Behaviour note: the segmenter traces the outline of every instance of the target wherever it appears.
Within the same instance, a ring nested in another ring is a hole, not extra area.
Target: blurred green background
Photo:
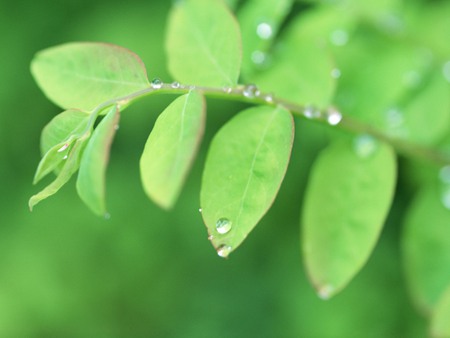
[[[210,100],[207,130],[201,151],[181,197],[173,211],[161,211],[147,199],[140,185],[138,162],[147,136],[158,114],[172,100],[171,96],[149,97],[126,111],[114,144],[108,171],[107,194],[111,220],[95,217],[77,198],[73,182],[29,213],[27,199],[41,188],[30,185],[39,157],[39,138],[41,130],[59,110],[44,97],[30,75],[29,64],[34,54],[41,49],[69,41],[104,41],[127,47],[141,56],[147,66],[149,76],[171,81],[165,66],[164,32],[171,1],[98,1],[76,0],[59,1],[43,0],[39,1],[0,1],[1,64],[0,69],[0,175],[1,179],[0,228],[0,337],[298,337],[426,337],[426,323],[413,310],[406,291],[400,261],[399,247],[400,217],[395,211],[407,202],[407,198],[400,193],[373,256],[347,289],[328,302],[320,300],[306,279],[300,254],[298,217],[308,168],[316,150],[307,140],[323,133],[321,129],[298,122],[293,158],[281,191],[273,207],[240,249],[226,261],[218,257],[210,244],[198,210],[201,173],[208,144],[215,131],[243,106]]]

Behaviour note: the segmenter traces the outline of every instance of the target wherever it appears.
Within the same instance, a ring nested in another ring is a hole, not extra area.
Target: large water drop
[[[158,89],[162,88],[163,84],[163,82],[158,78],[154,78],[151,82],[151,87],[154,89]]]
[[[340,111],[333,107],[330,107],[327,111],[327,121],[330,125],[334,126],[340,123],[343,117]]]
[[[217,253],[220,257],[227,258],[230,253],[232,249],[231,246],[229,246],[225,244],[223,244],[217,248]]]
[[[216,229],[219,234],[224,234],[228,233],[231,229],[232,225],[232,223],[229,219],[225,218],[221,218],[217,220],[216,225]]]
[[[259,96],[260,92],[257,86],[253,84],[248,84],[250,85],[246,85],[243,89],[243,95],[248,98],[254,98],[258,96]]]

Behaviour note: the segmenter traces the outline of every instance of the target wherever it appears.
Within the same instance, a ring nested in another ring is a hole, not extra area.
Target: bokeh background
[[[291,337],[426,337],[426,322],[415,313],[408,297],[401,265],[398,240],[402,216],[395,211],[409,201],[400,191],[374,254],[361,272],[342,293],[328,301],[320,300],[307,281],[300,252],[298,218],[309,166],[321,142],[321,128],[298,121],[293,157],[285,182],[273,207],[238,251],[227,260],[218,257],[210,244],[198,210],[201,173],[208,144],[215,131],[243,105],[208,100],[208,119],[206,135],[200,153],[181,196],[173,211],[162,211],[146,198],[140,184],[138,162],[147,136],[157,116],[171,100],[170,96],[150,97],[129,108],[123,115],[120,128],[113,146],[107,181],[107,196],[111,218],[107,220],[94,216],[77,197],[73,181],[30,213],[27,207],[27,199],[42,187],[31,185],[34,172],[40,158],[39,147],[40,130],[60,110],[44,97],[30,75],[29,64],[34,54],[41,49],[69,41],[103,41],[117,44],[135,51],[145,62],[150,78],[159,77],[165,81],[171,80],[165,65],[164,32],[171,1],[51,0],[29,1],[1,1],[0,6],[0,262],[0,337]]]

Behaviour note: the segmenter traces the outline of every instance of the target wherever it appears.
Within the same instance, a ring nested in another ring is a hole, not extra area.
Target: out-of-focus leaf
[[[450,283],[450,210],[446,209],[442,202],[440,194],[434,186],[427,188],[420,192],[413,202],[406,217],[402,239],[402,243],[404,259],[404,263],[408,282],[413,299],[417,307],[425,313],[431,313],[442,294],[446,288]]]
[[[223,126],[213,139],[207,158],[202,181],[201,198],[202,215],[210,236],[211,241],[220,256],[225,257],[239,246],[270,207],[277,193],[284,176],[290,156],[294,132],[294,127],[291,114],[282,107],[254,107],[240,113]]]
[[[54,117],[44,128],[41,135],[41,149],[43,157],[38,166],[34,179],[34,185],[49,173],[59,168],[63,162],[75,140],[84,132],[88,125],[90,115],[84,112],[75,110],[68,110]]]
[[[293,0],[248,0],[243,6],[238,13],[238,17],[242,34],[242,73],[246,77],[262,67],[263,67],[267,60],[267,53],[272,44],[277,32],[285,17],[289,12]]]
[[[117,106],[112,106],[109,111],[94,131],[84,151],[81,159],[80,168],[76,185],[79,196],[93,212],[99,215],[103,215],[106,213],[105,192],[105,175],[108,162],[110,149],[120,116],[119,110]]]
[[[82,110],[91,111],[100,104],[110,99],[120,97],[145,88],[149,86],[145,67],[138,56],[124,48],[109,44],[80,42],[65,44],[44,50],[38,53],[33,60],[31,66],[32,73],[38,84],[49,99],[62,108],[77,108]]]
[[[182,0],[175,3],[170,15],[166,43],[168,58],[168,67],[175,79],[181,82],[198,85],[219,87],[224,86],[235,86],[239,75],[241,62],[241,41],[239,28],[235,19],[222,1],[214,0]]]
[[[446,290],[437,304],[435,309],[433,315],[431,322],[431,331],[432,337],[437,338],[446,338],[450,337],[450,319],[449,321],[450,315],[450,283]]]
[[[202,95],[195,91],[192,91],[180,97],[167,107],[158,118],[145,146],[140,162],[141,179],[147,195],[159,205],[167,209],[173,206],[179,194],[200,142],[204,130],[205,116],[205,104]]]
[[[378,238],[392,201],[396,179],[396,161],[394,151],[387,145],[374,143],[370,144],[363,139],[357,138],[353,144],[348,141],[337,141],[322,152],[313,167],[307,189],[302,216],[302,243],[306,268],[311,281],[321,297],[328,298],[342,289],[363,266],[369,257]]]
[[[82,138],[77,140],[71,149],[68,155],[64,165],[55,180],[45,188],[37,194],[31,197],[29,201],[29,207],[31,211],[36,204],[37,204],[41,201],[56,193],[65,183],[67,183],[74,173],[78,170],[80,162],[80,156],[86,142],[86,138]]]

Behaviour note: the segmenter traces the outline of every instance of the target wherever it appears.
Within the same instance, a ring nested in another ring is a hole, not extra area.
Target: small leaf
[[[449,321],[450,315],[450,283],[449,285],[436,306],[433,315],[431,322],[431,333],[432,337],[437,338],[446,338],[450,337],[450,319]]]
[[[108,161],[110,148],[118,123],[120,116],[118,106],[112,106],[109,111],[94,131],[85,149],[82,157],[76,186],[79,196],[92,211],[100,216],[106,214],[105,197],[105,174]]]
[[[79,168],[79,163],[80,155],[84,147],[87,138],[83,138],[77,140],[71,149],[70,153],[69,153],[64,165],[55,180],[40,192],[30,198],[29,203],[29,207],[31,211],[36,204],[54,194],[66,183],[67,183],[72,176]]]
[[[420,192],[413,202],[406,217],[402,239],[404,262],[407,279],[412,297],[417,307],[425,313],[431,313],[445,289],[450,283],[450,210],[445,208],[440,198],[440,195],[435,186],[430,186]]]
[[[268,210],[273,202],[284,177],[290,157],[294,133],[294,126],[291,114],[282,107],[255,107],[241,112],[227,123],[215,136],[210,147],[206,162],[202,180],[201,197],[202,216],[209,232],[212,243],[220,256],[224,257],[237,248]]]
[[[80,42],[66,44],[43,50],[37,54],[31,64],[32,73],[38,84],[49,99],[62,108],[77,108],[83,110],[90,111],[107,100],[124,96],[145,88],[149,86],[145,67],[137,55],[121,47],[109,44]]]
[[[168,67],[175,79],[181,82],[205,86],[235,86],[239,75],[241,62],[241,44],[239,28],[236,21],[224,3],[217,0],[183,0],[176,2],[170,14],[166,47],[168,55]]]
[[[369,147],[358,139],[353,146],[349,141],[338,141],[331,145],[321,153],[312,169],[306,193],[302,217],[302,241],[305,264],[311,281],[322,298],[328,298],[342,289],[364,265],[375,245],[392,201],[396,179],[396,162],[394,153],[390,146],[373,144]]]
[[[267,54],[273,43],[274,39],[281,24],[288,13],[293,1],[291,0],[251,0],[246,2],[239,11],[238,17],[242,33],[243,58],[242,67],[242,72],[247,76],[264,67],[268,58]]]
[[[180,97],[167,107],[157,120],[145,146],[140,162],[141,177],[145,191],[149,197],[162,207],[167,209],[172,207],[178,196],[198,148],[204,130],[205,116],[205,106],[203,96],[196,91],[192,91]]]

